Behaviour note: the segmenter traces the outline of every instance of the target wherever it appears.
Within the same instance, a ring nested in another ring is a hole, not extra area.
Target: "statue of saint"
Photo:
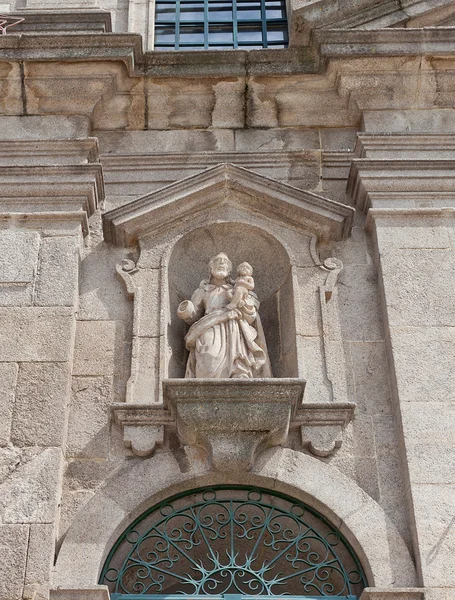
[[[185,378],[257,378],[272,377],[265,339],[258,311],[260,302],[253,290],[252,268],[247,262],[239,266],[239,277],[235,283],[231,279],[232,264],[226,254],[220,253],[209,261],[210,279],[202,281],[190,300],[182,301],[178,308],[177,315],[191,326],[185,337],[186,346],[189,352]]]

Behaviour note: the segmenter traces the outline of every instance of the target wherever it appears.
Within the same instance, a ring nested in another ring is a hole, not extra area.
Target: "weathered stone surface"
[[[422,588],[397,588],[391,587],[387,589],[367,588],[361,593],[360,600],[426,600],[427,596],[425,590]]]
[[[115,321],[77,321],[76,328],[73,370],[73,375],[82,376],[112,375],[115,369],[116,347],[120,347],[123,336],[122,324]],[[119,359],[123,359],[122,355]]]
[[[79,241],[77,237],[49,237],[42,240],[39,257],[38,276],[36,282],[34,304],[38,306],[75,306],[78,290],[78,269],[79,257],[78,253]]]
[[[30,527],[30,533],[27,557],[27,561],[24,590],[23,594],[24,600],[47,600],[49,596],[49,590],[51,578],[51,570],[54,562],[55,546],[55,531],[54,524],[32,524]]]
[[[29,526],[21,524],[14,525],[0,524],[0,554],[2,558],[2,567],[0,571],[0,597],[4,600],[19,600],[22,595],[27,555],[27,551],[29,536]]]
[[[391,300],[387,304],[387,310],[389,326],[394,327],[402,327],[406,326],[417,327],[453,327],[455,323],[455,299],[452,293],[455,265],[455,253],[448,250],[428,249],[424,250],[414,249],[390,250],[382,257],[381,266],[385,293]]]
[[[103,586],[99,585],[100,586],[87,587],[89,586],[79,587],[75,589],[61,588],[51,590],[50,595],[50,600],[110,600],[110,595],[107,586]]]
[[[18,371],[18,365],[14,363],[0,363],[0,446],[7,445],[10,439],[10,432],[12,420],[16,386]]]
[[[352,342],[349,344],[352,361],[355,391],[355,398],[359,412],[366,412],[372,414],[386,414],[391,412],[391,394],[388,376],[388,367],[384,342],[369,342]]]
[[[344,268],[339,277],[339,311],[343,338],[350,341],[378,341],[384,339],[378,294],[376,269],[371,265],[357,265]]]
[[[0,252],[2,259],[0,266],[0,283],[16,283],[25,284],[33,281],[36,275],[38,252],[40,244],[40,235],[36,232],[26,232],[19,230],[2,230],[0,233]]]
[[[230,151],[234,150],[234,132],[225,129],[197,130],[188,130],[177,129],[171,130],[123,131],[119,132],[107,131],[97,131],[93,133],[99,138],[100,152],[106,156],[118,154],[125,154],[176,153],[180,152],[184,153],[203,152]]]
[[[20,140],[24,141],[35,140],[53,140],[73,139],[86,137],[90,134],[89,121],[87,118],[79,116],[53,116],[0,116],[0,124],[3,140]]]
[[[416,530],[419,537],[419,550],[423,574],[423,585],[430,587],[444,586],[455,588],[455,533],[453,525],[455,508],[455,485],[433,485],[418,484],[413,486],[412,495],[416,520]]]
[[[83,259],[80,266],[80,284],[79,307],[78,315],[80,320],[93,321],[123,321],[128,324],[132,321],[132,303],[129,298],[125,286],[116,273],[116,265],[126,258],[126,252],[122,249],[113,249],[102,242],[94,247]]]
[[[66,453],[68,457],[107,458],[109,451],[109,405],[112,400],[112,377],[99,377],[73,377],[72,394],[69,410],[69,417]]]
[[[0,332],[0,361],[68,361],[73,332],[73,310],[69,308],[51,308],[37,307],[5,308],[1,307],[0,312],[0,318],[2,325]]]
[[[393,133],[446,133],[455,129],[455,118],[453,112],[450,108],[433,108],[425,110],[406,110],[384,111],[364,111],[363,116],[363,130],[370,133],[380,133],[384,132]]]
[[[0,485],[0,512],[4,523],[53,523],[56,518],[62,462],[62,454],[59,448],[49,448],[43,449],[35,448],[21,453],[21,458],[16,467]]]
[[[60,446],[64,438],[70,376],[68,363],[21,363],[19,371],[11,432],[12,441],[18,445]]]
[[[452,327],[400,327],[391,330],[391,336],[392,348],[397,376],[397,384],[401,402],[442,403],[453,401],[454,396],[455,374],[453,368],[455,357],[455,333]]]

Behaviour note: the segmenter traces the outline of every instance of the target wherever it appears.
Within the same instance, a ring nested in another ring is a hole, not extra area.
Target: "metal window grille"
[[[291,600],[318,599],[356,600],[367,583],[359,561],[343,535],[323,517],[302,502],[270,490],[240,486],[216,486],[179,494],[149,509],[128,527],[114,545],[103,568],[100,583],[109,586],[112,600],[176,600],[185,596],[191,600],[255,600],[264,600],[283,595]]]
[[[288,44],[288,30],[286,12],[286,0],[156,0],[154,49],[159,50],[233,49],[285,48]]]

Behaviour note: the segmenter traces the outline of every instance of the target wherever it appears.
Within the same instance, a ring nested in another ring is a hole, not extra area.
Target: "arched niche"
[[[260,228],[245,223],[233,222],[221,222],[194,229],[179,239],[172,250],[168,264],[169,308],[168,343],[171,349],[168,368],[168,376],[172,378],[184,377],[187,355],[183,341],[188,326],[177,317],[177,307],[182,300],[189,299],[202,280],[208,279],[208,264],[211,257],[221,252],[226,252],[233,264],[232,278],[235,278],[237,265],[247,260],[254,268],[255,290],[260,301],[260,315],[266,338],[274,377],[297,377],[298,371],[296,347],[293,278],[291,261],[287,250],[274,236]]]

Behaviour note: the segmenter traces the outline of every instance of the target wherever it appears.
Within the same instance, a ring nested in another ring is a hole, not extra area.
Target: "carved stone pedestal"
[[[286,444],[290,424],[297,407],[302,401],[305,383],[302,379],[271,379],[253,380],[229,379],[225,380],[203,379],[175,379],[165,381],[163,385],[164,397],[175,413],[178,435],[183,445],[198,446],[204,448],[214,469],[219,470],[251,470],[258,453],[265,448]]]

